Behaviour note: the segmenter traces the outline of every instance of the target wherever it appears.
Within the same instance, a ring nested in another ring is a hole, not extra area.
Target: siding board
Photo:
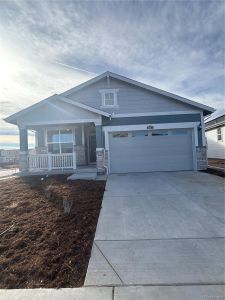
[[[64,103],[60,101],[57,101],[52,104],[53,103],[47,103],[24,115],[19,118],[18,119],[18,123],[22,122],[23,124],[37,122],[41,123],[50,122],[55,122],[56,125],[59,121],[61,121],[65,120],[73,122],[77,119],[94,119],[98,120],[99,116],[98,114],[94,113],[78,107],[76,107],[70,104]]]
[[[220,129],[222,129],[222,136],[223,140],[221,141],[217,141],[217,128],[209,130],[206,133],[208,149],[208,158],[216,158],[225,159],[225,126],[224,126]]]
[[[117,96],[118,108],[104,108],[104,110],[110,113],[132,113],[155,112],[178,111],[186,111],[193,110],[193,106],[180,102],[168,97],[147,90],[143,88],[132,85],[124,82],[120,80],[110,78],[110,86],[107,86],[107,82],[105,78],[81,90],[75,92],[67,96],[69,98],[82,103],[90,106],[94,108],[100,109],[102,104],[101,97],[99,90],[108,88],[115,89],[119,89]]]

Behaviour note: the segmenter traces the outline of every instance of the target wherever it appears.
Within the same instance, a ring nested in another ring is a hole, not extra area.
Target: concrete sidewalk
[[[113,289],[105,287],[100,288],[94,287],[90,287],[88,288],[75,288],[53,289],[28,289],[0,290],[0,299],[5,300],[112,300],[113,294]]]
[[[85,282],[85,286],[115,286],[138,285],[207,285],[224,284],[224,193],[225,189],[223,178],[209,174],[198,172],[159,172],[153,173],[110,175],[108,178],[101,211]]]
[[[80,300],[154,300],[190,300],[213,299],[225,299],[224,286],[178,286],[174,287],[168,286],[130,286],[126,287],[114,287],[116,288],[104,287],[69,288],[61,289],[44,289],[10,290],[0,290],[0,299],[9,300]]]
[[[0,168],[0,179],[4,178],[8,178],[8,177],[12,176],[18,172],[19,170],[18,168],[14,168],[8,169]]]

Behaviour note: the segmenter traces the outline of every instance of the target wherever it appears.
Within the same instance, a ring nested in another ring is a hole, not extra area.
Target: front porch
[[[72,174],[82,172],[94,172],[103,173],[103,165],[102,161],[103,157],[102,152],[102,132],[101,125],[98,125],[93,122],[88,123],[61,125],[38,126],[27,128],[20,128],[20,171],[21,175],[41,175],[64,174]],[[35,131],[35,148],[31,150],[28,150],[28,130],[32,130]],[[102,162],[100,163],[99,156]]]

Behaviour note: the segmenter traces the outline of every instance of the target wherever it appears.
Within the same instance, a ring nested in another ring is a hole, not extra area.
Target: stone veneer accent
[[[100,174],[105,174],[105,152],[104,148],[97,148],[96,151],[96,157],[97,173]]]
[[[109,151],[107,150],[105,150],[105,162],[104,163],[106,169],[108,167],[109,159]]]
[[[47,154],[47,146],[40,146],[42,147],[37,147],[35,148],[36,152],[36,154]]]
[[[196,148],[196,152],[197,166],[197,170],[203,170],[207,169],[208,162],[207,159],[207,150],[206,146],[199,146],[197,147]]]
[[[76,162],[77,166],[81,165],[85,165],[86,163],[85,149],[85,145],[75,145],[74,148],[74,150],[76,154]]]

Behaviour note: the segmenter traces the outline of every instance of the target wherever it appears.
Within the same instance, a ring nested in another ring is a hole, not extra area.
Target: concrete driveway
[[[224,284],[224,180],[216,176],[199,172],[158,172],[154,173],[142,173],[114,175],[108,177],[106,188],[91,257],[85,282],[86,286],[161,285],[211,285]]]

